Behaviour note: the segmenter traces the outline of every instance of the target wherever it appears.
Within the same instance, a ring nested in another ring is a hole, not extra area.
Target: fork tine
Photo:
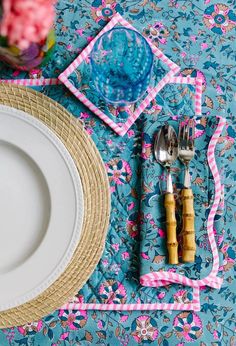
[[[182,121],[180,121],[179,128],[179,130],[178,139],[180,143],[183,139],[183,131],[184,127]]]
[[[195,122],[193,118],[192,121],[192,140],[194,144],[195,136]]]
[[[189,120],[186,126],[186,140],[188,144],[189,140],[190,136],[189,137],[190,133],[190,131]]]

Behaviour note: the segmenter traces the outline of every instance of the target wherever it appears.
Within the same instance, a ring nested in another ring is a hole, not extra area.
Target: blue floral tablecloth
[[[71,322],[70,311],[57,311],[39,321],[24,326],[0,330],[0,346],[13,345],[41,346],[72,345],[117,345],[130,346],[139,344],[184,346],[188,344],[205,346],[236,345],[236,322],[234,306],[236,302],[235,266],[236,244],[234,231],[236,215],[235,192],[236,167],[235,154],[235,94],[236,88],[235,39],[236,15],[233,1],[195,0],[116,0],[58,0],[56,28],[57,34],[57,47],[53,58],[43,69],[34,71],[29,74],[11,70],[1,64],[0,79],[43,77],[47,78],[56,77],[66,68],[107,22],[114,13],[118,12],[150,39],[173,61],[181,67],[181,75],[186,76],[201,76],[204,82],[202,130],[207,116],[220,115],[228,119],[219,155],[224,154],[225,165],[224,176],[225,199],[224,204],[225,214],[217,217],[224,217],[223,229],[218,243],[223,262],[220,268],[224,281],[221,290],[207,288],[201,291],[201,312],[177,311],[135,311],[131,312],[93,311],[75,311],[73,318],[76,323]],[[139,276],[139,238],[136,225],[140,186],[140,161],[150,157],[151,143],[147,133],[143,133],[143,125],[156,119],[165,119],[165,114],[174,115],[184,113],[188,104],[182,96],[184,91],[175,86],[169,86],[158,95],[156,100],[135,123],[123,138],[118,136],[99,119],[89,112],[63,85],[38,88],[42,92],[60,103],[82,121],[95,142],[109,170],[112,196],[112,213],[107,242],[112,246],[107,246],[97,269],[77,297],[81,302],[90,295],[105,294],[114,288],[113,297],[124,303],[128,294],[141,300],[155,297],[161,301],[169,293],[159,289],[149,290],[138,285]],[[99,275],[100,271],[106,271],[110,277],[100,285],[101,292],[92,292],[92,283]],[[123,272],[129,285],[121,286],[118,296],[115,289],[118,279]],[[207,260],[198,256],[196,264],[196,272],[203,267],[207,268]],[[188,299],[188,292],[183,292],[177,287],[180,299]],[[204,189],[204,181],[196,176],[199,189]],[[155,195],[155,187],[149,193]],[[151,222],[149,215],[145,222]]]

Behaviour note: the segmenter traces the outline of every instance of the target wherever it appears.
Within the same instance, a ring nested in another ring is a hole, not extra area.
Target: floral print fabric
[[[221,202],[217,212],[215,231],[220,253],[220,276],[225,277],[220,291],[209,288],[201,290],[201,311],[110,311],[58,310],[39,321],[30,321],[24,326],[0,330],[0,346],[33,345],[37,346],[76,345],[120,345],[124,346],[143,345],[180,346],[191,345],[212,346],[235,345],[235,304],[236,300],[235,273],[236,244],[234,231],[235,217],[235,131],[234,99],[235,85],[235,68],[233,43],[235,39],[235,9],[232,1],[198,0],[193,1],[135,0],[80,0],[59,0],[57,4],[57,47],[53,59],[41,70],[31,72],[30,77],[57,77],[75,58],[108,21],[110,13],[118,12],[141,32],[152,37],[156,45],[173,61],[181,67],[182,76],[203,77],[204,81],[202,107],[203,117],[198,126],[199,136],[206,128],[211,136],[214,116],[219,114],[227,119],[225,130],[217,146],[217,157],[224,157],[224,173],[223,177],[225,198]],[[86,130],[91,135],[109,171],[112,199],[112,212],[105,250],[96,270],[86,284],[72,301],[81,303],[97,301],[107,301],[131,303],[139,301],[145,303],[154,301],[165,302],[188,302],[192,300],[192,289],[177,284],[158,288],[141,287],[139,283],[140,255],[140,216],[139,212],[142,188],[141,183],[142,165],[150,160],[152,153],[151,132],[145,131],[156,121],[162,122],[171,118],[177,124],[177,115],[193,115],[191,99],[187,94],[192,91],[176,85],[166,86],[130,129],[123,138],[118,136],[72,96],[67,89],[60,85],[40,88],[37,89],[57,101],[84,122]],[[1,78],[29,78],[28,74],[11,70],[2,65],[0,72]],[[202,189],[205,185],[201,176],[196,176],[193,180],[201,195],[206,196]],[[209,245],[204,237],[199,242],[202,254]],[[207,265],[200,255],[196,262],[196,269]],[[159,227],[157,231],[158,236],[164,236],[164,231]],[[211,118],[206,127],[206,119],[210,114]],[[220,25],[218,15],[224,16]],[[223,4],[225,8],[221,6],[215,9],[216,4]],[[205,202],[211,200],[209,195]]]

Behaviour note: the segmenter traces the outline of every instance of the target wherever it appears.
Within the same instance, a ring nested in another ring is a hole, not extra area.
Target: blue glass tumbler
[[[91,52],[90,58],[92,70],[92,82],[100,96],[109,104],[120,106],[124,106],[135,102],[141,98],[149,86],[152,72],[153,58],[153,53],[150,46],[144,37],[136,31],[122,27],[115,27],[101,36],[96,42]]]

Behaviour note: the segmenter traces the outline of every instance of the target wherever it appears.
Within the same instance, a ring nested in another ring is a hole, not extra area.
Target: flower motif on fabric
[[[88,319],[87,312],[83,310],[69,310],[65,309],[67,310],[59,310],[59,314],[58,315],[61,322],[62,327],[67,327],[72,330],[76,330],[80,328],[84,327],[87,322],[87,317]]]
[[[116,2],[112,0],[94,0],[92,4],[91,13],[92,18],[99,24],[101,25],[105,25],[109,20],[116,12],[123,13],[123,11],[120,5]]]
[[[164,44],[166,44],[167,40],[168,35],[169,37],[169,32],[167,28],[160,22],[157,22],[152,25],[150,24],[149,23],[148,27],[144,28],[143,33],[143,35],[153,42],[156,46],[159,46],[159,43]]]
[[[40,331],[42,329],[43,323],[41,320],[37,322],[28,323],[22,326],[18,327],[18,331],[21,332],[19,333],[25,336],[26,335],[33,335]]]
[[[174,301],[178,303],[180,303],[187,304],[192,302],[192,294],[189,292],[185,290],[179,290],[178,292],[173,295]]]
[[[113,279],[110,279],[102,283],[99,289],[99,293],[103,303],[110,304],[108,303],[119,304],[124,304],[126,301],[126,291],[124,287],[120,282]]]
[[[141,156],[144,160],[148,159],[151,155],[152,151],[152,141],[149,135],[145,133],[143,133],[142,138],[142,151]]]
[[[231,30],[236,26],[236,16],[234,12],[226,5],[221,3],[217,3],[219,4],[212,5],[207,8],[204,13],[204,18],[203,20],[206,26],[213,32],[220,35],[225,34]]]
[[[120,159],[113,159],[110,161],[105,165],[107,170],[108,176],[110,183],[113,183],[118,185],[122,185],[130,181],[132,174],[132,172],[130,166],[127,161]]]
[[[129,234],[132,238],[135,238],[137,236],[138,232],[139,217],[138,213],[132,213],[127,221],[126,227]]]
[[[158,335],[157,325],[156,321],[149,316],[140,316],[134,320],[131,326],[131,330],[132,332],[131,334],[135,340],[137,342],[141,344],[150,343],[157,339]]]
[[[174,318],[173,326],[174,324],[174,330],[177,337],[181,339],[183,338],[187,341],[189,342],[197,340],[202,334],[203,331],[202,326],[202,322],[198,315],[196,313],[192,312],[183,312],[179,314]]]

